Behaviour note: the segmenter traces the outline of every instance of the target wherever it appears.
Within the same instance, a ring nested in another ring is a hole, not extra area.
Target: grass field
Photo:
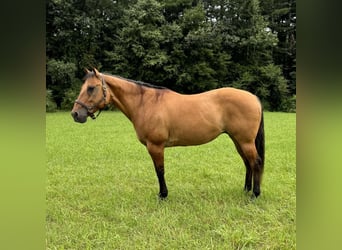
[[[296,249],[296,114],[265,112],[266,156],[265,169],[260,198],[252,201],[250,195],[243,192],[245,169],[242,161],[228,136],[222,135],[212,142],[201,146],[167,148],[165,152],[165,175],[170,195],[166,201],[159,201],[157,195],[159,188],[152,162],[145,147],[138,141],[131,123],[120,112],[103,112],[97,120],[81,124],[73,122],[69,112],[46,114],[46,148],[47,170],[46,197],[46,241],[47,249]]]

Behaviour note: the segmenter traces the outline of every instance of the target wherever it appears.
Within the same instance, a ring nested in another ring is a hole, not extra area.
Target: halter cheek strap
[[[101,82],[102,84],[102,88],[103,96],[101,100],[95,104],[90,106],[88,106],[84,103],[78,100],[75,100],[75,102],[83,107],[87,110],[88,114],[92,119],[96,119],[100,114],[102,110],[103,109],[98,109],[99,111],[97,115],[95,116],[93,111],[100,103],[104,101],[105,105],[106,104],[106,100],[107,92],[106,84],[103,77]]]

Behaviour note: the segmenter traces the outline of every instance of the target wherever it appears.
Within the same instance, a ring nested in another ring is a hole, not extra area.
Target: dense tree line
[[[230,86],[248,90],[259,96],[266,110],[295,111],[296,77],[296,4],[295,0],[146,0],[98,0],[94,1],[80,0],[46,0],[46,6],[47,110],[62,109],[69,109],[78,93],[84,68],[94,66],[102,71],[163,86],[182,93],[196,93],[219,87]]]

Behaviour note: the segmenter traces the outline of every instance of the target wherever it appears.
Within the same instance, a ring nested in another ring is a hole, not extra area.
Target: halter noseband
[[[101,100],[95,104],[91,106],[88,106],[84,103],[78,100],[75,100],[75,102],[83,107],[87,110],[88,114],[92,119],[96,119],[100,114],[102,110],[103,109],[99,109],[99,111],[97,115],[95,116],[93,111],[102,101],[106,102],[106,97],[107,93],[106,90],[106,86],[103,76],[102,79],[101,78],[103,96]]]

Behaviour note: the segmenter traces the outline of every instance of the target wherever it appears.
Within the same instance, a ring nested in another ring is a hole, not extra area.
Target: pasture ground
[[[166,148],[165,153],[165,167],[169,196],[166,201],[161,201],[157,198],[158,184],[152,162],[145,147],[137,140],[132,124],[121,112],[107,112],[101,114],[97,120],[81,124],[73,122],[69,112],[47,113],[46,118],[46,149],[47,171],[46,194],[46,249],[296,249],[296,114],[265,112],[266,156],[265,170],[261,190],[261,196],[255,200],[250,200],[250,195],[243,192],[245,167],[232,142],[227,135],[222,135],[212,142],[201,146]]]

